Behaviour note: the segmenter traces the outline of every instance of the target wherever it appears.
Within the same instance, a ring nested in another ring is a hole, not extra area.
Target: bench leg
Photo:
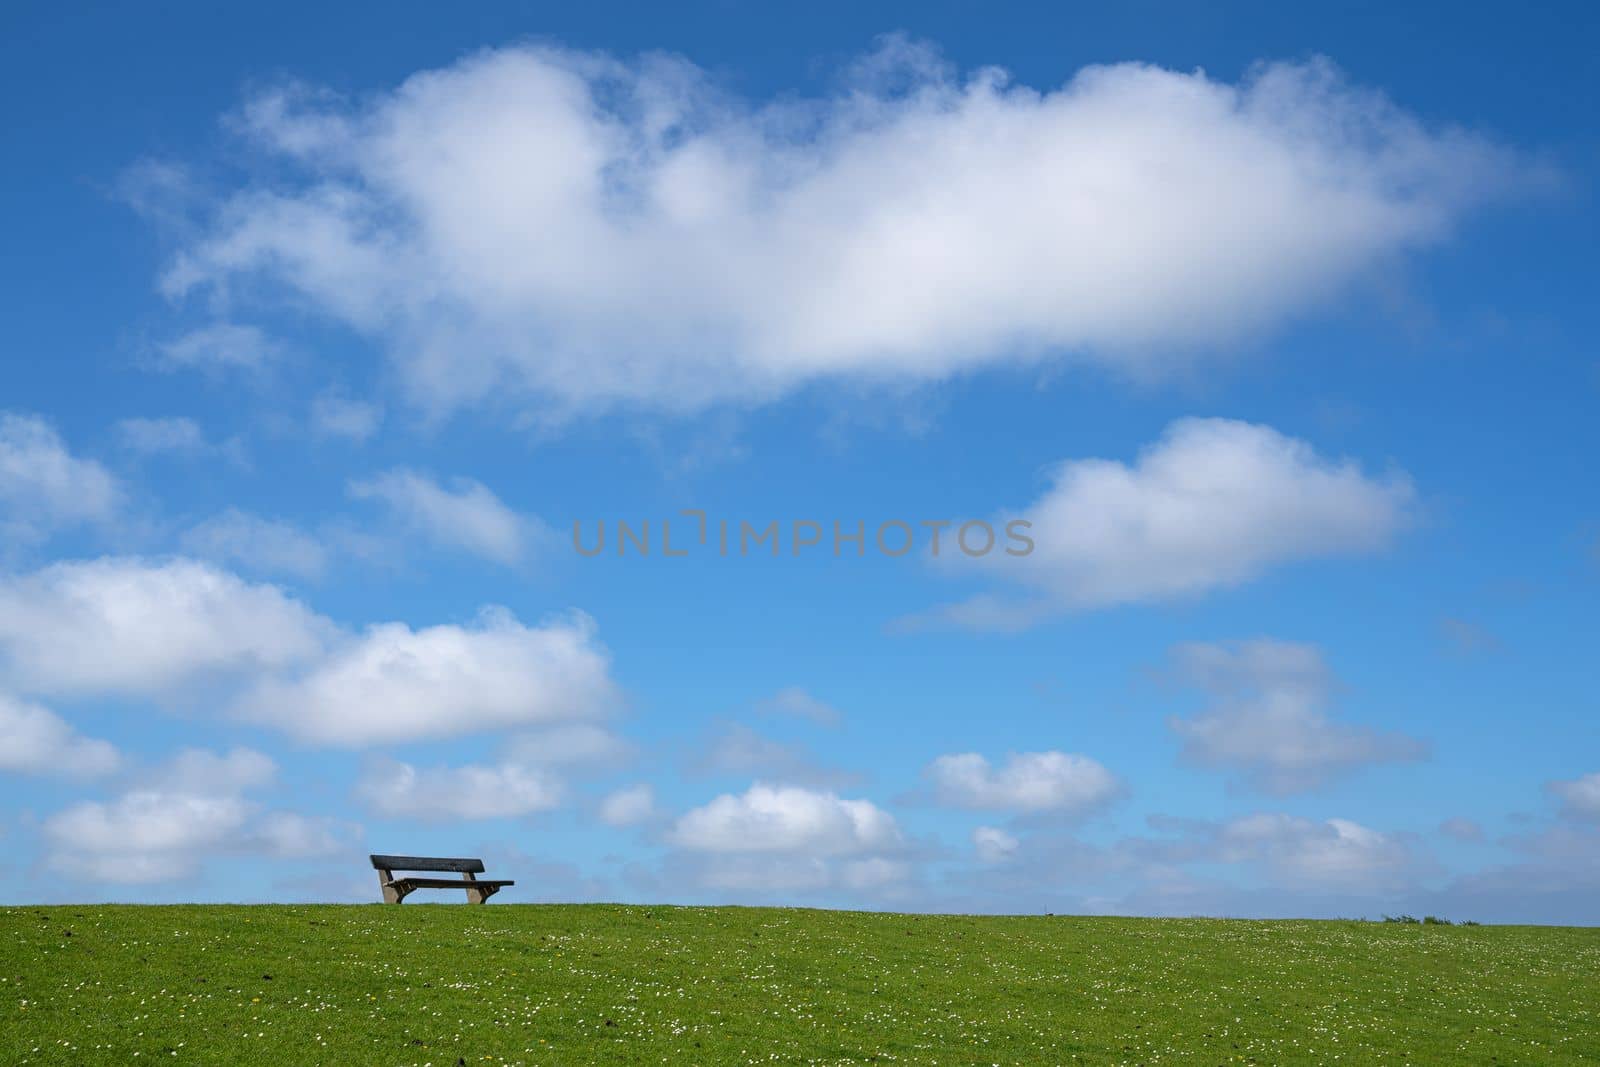
[[[383,898],[385,903],[400,904],[406,894],[392,884],[392,871],[379,871],[378,875]]]
[[[485,903],[492,890],[486,892],[484,888],[473,887],[469,886],[466,890],[467,899],[469,904],[481,904]]]

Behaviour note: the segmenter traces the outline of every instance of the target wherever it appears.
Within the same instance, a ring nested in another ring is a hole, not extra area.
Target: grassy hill
[[[777,909],[409,904],[387,906],[77,906],[0,908],[0,1063],[486,1064],[491,1063],[888,1063],[941,1064],[1227,1062],[1571,1063],[1600,1060],[1600,929],[1407,926],[1342,922],[918,916]]]

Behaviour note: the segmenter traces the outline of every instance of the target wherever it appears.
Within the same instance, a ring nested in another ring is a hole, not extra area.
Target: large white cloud
[[[168,698],[205,690],[237,717],[281,729],[312,743],[354,746],[402,742],[511,728],[592,721],[616,705],[619,694],[609,675],[609,655],[596,638],[593,622],[578,613],[527,626],[502,609],[486,608],[473,623],[419,628],[392,621],[352,634],[271,585],[250,583],[216,567],[187,559],[160,561],[108,558],[54,564],[30,574],[0,579],[0,679],[23,692]],[[570,733],[546,738],[542,747],[570,762],[600,755],[575,751],[612,739]]]
[[[857,75],[829,98],[754,106],[722,94],[691,64],[656,56],[635,63],[537,45],[482,52],[358,103],[303,88],[252,99],[240,124],[261,151],[260,179],[228,198],[165,274],[169,294],[282,287],[387,347],[417,402],[437,410],[485,399],[519,401],[545,413],[627,405],[687,409],[715,401],[763,399],[817,378],[934,381],[972,368],[1061,354],[1143,374],[1285,321],[1399,253],[1436,242],[1518,168],[1503,153],[1464,133],[1430,128],[1319,62],[1262,66],[1237,85],[1135,63],[1085,68],[1059,88],[1036,91],[991,68],[960,78],[927,50],[898,41],[857,67]],[[223,345],[204,332],[168,347],[169,362],[253,358],[261,343],[230,325]]]
[[[149,883],[189,878],[206,858],[219,854],[258,854],[287,857],[326,855],[342,850],[359,829],[326,817],[312,817],[286,811],[267,811],[244,794],[270,784],[277,773],[274,762],[255,750],[236,748],[223,755],[196,749],[185,750],[137,784],[108,802],[82,801],[50,816],[41,824],[52,867],[74,876],[102,882]]]
[[[141,694],[159,693],[209,677],[278,669],[320,654],[334,627],[274,586],[251,584],[209,565],[185,559],[161,561],[109,557],[96,560],[56,563],[28,575],[0,578],[0,672],[18,688],[51,693],[123,692]]]
[[[45,820],[44,833],[54,847],[53,866],[97,880],[121,882],[155,882],[190,875],[205,852],[224,848],[244,827],[255,806],[238,795],[211,795],[143,789],[128,792],[109,803],[83,801]]]
[[[881,896],[899,891],[913,876],[913,867],[906,859],[910,847],[894,817],[868,800],[843,798],[832,791],[756,783],[741,794],[725,794],[678,817],[666,831],[666,841],[677,849],[665,863],[673,878],[702,889],[743,894],[806,893],[838,889]]]
[[[794,853],[817,857],[840,856],[894,849],[901,844],[901,833],[893,817],[869,801],[845,799],[832,792],[756,783],[742,794],[724,794],[678,818],[670,832],[671,842],[691,851],[722,853]]]
[[[0,538],[29,541],[62,526],[107,520],[115,514],[125,494],[114,476],[97,462],[74,456],[51,424],[36,416],[0,412]]]
[[[503,610],[489,608],[471,625],[448,624],[416,629],[398,622],[372,626],[359,636],[346,639],[297,676],[266,678],[241,700],[237,712],[246,719],[277,727],[311,743],[347,746],[396,743],[596,717],[612,707],[619,697],[609,674],[609,655],[596,639],[594,623],[582,614],[553,619],[536,626],[525,625]]]
[[[1416,494],[1404,474],[1368,475],[1354,461],[1325,459],[1308,444],[1262,425],[1230,420],[1193,418],[1176,421],[1131,464],[1102,459],[1070,460],[1056,468],[1050,489],[1027,509],[995,519],[996,530],[1015,519],[1027,520],[1034,549],[1026,555],[1009,555],[1000,548],[970,561],[951,545],[941,549],[941,559],[971,566],[1029,590],[1019,599],[988,595],[943,609],[942,619],[976,627],[1020,628],[1057,612],[1185,596],[1242,583],[1270,568],[1297,560],[1372,552],[1384,547],[1411,520]],[[1018,543],[1000,542],[1019,552]]]
[[[70,777],[92,777],[108,773],[117,768],[121,760],[117,749],[107,741],[82,736],[70,725],[46,708],[0,693],[0,772],[13,772]]]
[[[977,752],[939,756],[924,771],[938,802],[952,806],[977,809],[1082,814],[1106,803],[1118,795],[1122,787],[1115,775],[1095,760],[1085,756],[1055,751],[1012,754],[1002,767],[995,767]]]
[[[1212,700],[1206,710],[1191,718],[1172,718],[1168,724],[1183,740],[1182,758],[1196,765],[1238,772],[1256,786],[1275,793],[1301,792],[1366,765],[1421,759],[1428,747],[1417,739],[1334,721],[1325,714],[1337,684],[1317,648],[1308,645],[1262,639],[1222,644],[1196,643],[1177,646],[1172,653],[1174,677],[1204,690]]]

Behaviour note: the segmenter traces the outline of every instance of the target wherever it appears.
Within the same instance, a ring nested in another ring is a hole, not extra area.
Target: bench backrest
[[[396,871],[441,871],[467,873],[484,873],[485,868],[483,861],[477,858],[451,858],[383,855],[371,854],[370,859],[374,869]]]

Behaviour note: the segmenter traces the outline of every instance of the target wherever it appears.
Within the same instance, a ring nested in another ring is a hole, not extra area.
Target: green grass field
[[[1428,927],[1346,922],[915,916],[776,909],[408,904],[387,906],[77,906],[0,908],[0,1062],[57,1064],[171,1062],[291,1064],[670,1063],[1293,1063],[1310,1061],[1539,1064],[1600,1061],[1600,930],[1520,927]]]

